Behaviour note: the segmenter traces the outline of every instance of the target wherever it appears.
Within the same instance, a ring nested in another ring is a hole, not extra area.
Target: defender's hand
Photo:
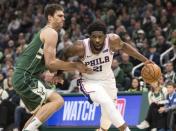
[[[80,73],[84,73],[91,74],[93,73],[93,70],[92,69],[87,67],[87,66],[80,62],[76,62],[75,65],[76,63],[76,68]]]

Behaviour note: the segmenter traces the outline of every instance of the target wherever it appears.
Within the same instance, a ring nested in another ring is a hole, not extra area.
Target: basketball
[[[146,83],[152,83],[158,81],[161,76],[162,72],[161,74],[161,70],[159,66],[155,64],[154,64],[150,63],[152,64],[147,64],[143,67],[141,71],[141,75],[143,79]]]

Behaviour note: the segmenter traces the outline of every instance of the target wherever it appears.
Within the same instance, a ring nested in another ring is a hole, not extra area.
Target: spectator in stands
[[[152,26],[155,22],[156,24],[156,19],[154,15],[153,14],[153,10],[151,9],[147,9],[145,12],[145,14],[143,20],[143,24],[142,22],[143,26],[144,31],[145,29],[146,37],[148,38],[152,38],[153,34],[153,27]],[[147,4],[150,5],[152,4]]]
[[[10,34],[17,34],[19,31],[21,23],[19,18],[16,17],[14,13],[11,17],[11,20],[9,24],[7,29]]]
[[[101,19],[108,25],[115,25],[116,17],[115,11],[113,9],[109,9],[107,12],[107,14],[103,15]]]
[[[30,115],[30,113],[27,109],[23,102],[22,101],[21,99],[20,102],[19,107],[18,105],[15,109],[14,118],[14,125],[13,129],[14,127],[13,131],[21,131],[25,123],[32,115],[31,113]]]
[[[3,88],[3,86],[4,76],[2,72],[0,70],[0,87]]]
[[[8,99],[9,96],[6,90],[4,90],[1,86],[0,89],[0,104],[1,104],[3,100]]]
[[[160,112],[158,113],[162,113],[161,114],[165,112],[167,113],[167,128],[169,128],[169,130],[167,131],[174,131],[176,130],[175,126],[176,122],[175,124],[176,120],[176,114],[175,116],[176,112],[176,93],[175,88],[176,90],[176,84],[171,81],[170,80],[167,84],[167,92],[168,92],[167,96],[167,100],[164,106],[160,107],[158,111]]]
[[[9,127],[8,126],[12,124],[14,120],[14,112],[17,105],[18,107],[19,103],[19,97],[14,90],[13,87],[11,88],[9,88],[6,90],[3,89],[3,93],[2,94],[2,89],[1,91],[2,95],[1,93],[2,96],[4,92],[5,96],[6,94],[6,99],[3,100],[0,105],[0,126],[5,129]],[[11,80],[10,78],[9,83],[10,87],[12,85]]]
[[[162,31],[161,27],[157,26],[155,32],[154,30],[154,34],[153,38],[150,39],[151,43],[151,44],[156,45],[157,45],[158,40],[157,39],[158,37],[162,35]]]
[[[13,68],[13,60],[10,56],[6,56],[5,60],[4,58],[5,64],[2,65],[2,72],[5,77],[7,77],[8,71],[8,69]]]
[[[70,84],[71,83],[67,81],[71,81],[67,79],[69,78],[65,79],[65,72],[59,73],[58,74],[56,77],[55,73],[51,73],[51,72],[47,70],[48,71],[45,71],[42,75],[42,79],[44,79],[45,83],[51,87],[51,89],[56,90],[59,92],[60,92],[64,91],[63,92],[68,89],[69,89]],[[70,74],[69,72],[68,75]]]
[[[69,90],[69,88],[72,78],[69,77],[73,75],[72,74],[71,72],[69,73],[64,72],[60,74],[59,74],[58,78],[58,82],[56,86],[57,87],[57,91],[62,90],[62,91]]]
[[[65,94],[70,93],[79,93],[79,90],[77,81],[79,78],[79,72],[75,72],[67,74],[69,75],[67,78],[67,80],[70,81],[69,84],[67,83],[67,87],[69,88],[64,87],[64,83],[66,83],[67,81],[64,81],[63,85],[62,83],[62,88],[57,89],[57,91]],[[64,73],[66,73],[65,71]]]
[[[124,91],[125,90],[122,84],[123,84],[125,79],[123,70],[120,68],[118,59],[116,58],[114,58],[112,62],[112,69],[114,73],[116,81],[116,87],[117,87],[119,91]]]
[[[6,90],[4,90],[1,86],[0,89],[0,115],[3,109],[1,108],[3,108],[2,103],[6,100],[7,100],[9,96]],[[2,131],[4,128],[6,124],[6,121],[4,120],[3,115],[0,117],[0,131]]]
[[[125,90],[128,90],[131,84],[131,73],[133,66],[133,65],[129,60],[129,55],[123,52],[121,55],[122,61],[119,66],[120,66],[120,67],[124,72],[125,81],[124,81],[123,85],[125,88]]]
[[[133,92],[140,91],[140,83],[139,79],[134,77],[135,78],[132,78],[131,86],[128,90],[129,92]]]
[[[146,55],[147,58],[153,61],[158,65],[160,65],[160,55],[159,55],[157,51],[156,53],[157,48],[155,44],[150,44],[149,47],[149,51]]]
[[[135,45],[138,50],[142,53],[143,49],[143,44],[144,46],[143,42],[145,41],[146,37],[145,36],[145,32],[141,29],[139,30],[138,30],[136,35],[138,36],[135,38]]]
[[[160,82],[155,82],[151,84],[151,89],[148,94],[149,107],[147,115],[144,121],[142,121],[138,126],[137,124],[137,128],[142,129],[149,128],[153,130],[151,131],[157,131],[157,129],[166,128],[166,115],[165,113],[161,114],[158,111],[158,110],[162,105],[163,107],[163,100],[166,100],[167,91],[166,87],[162,86]]]
[[[161,54],[165,51],[171,47],[171,44],[167,42],[165,38],[163,38],[165,37],[161,35],[157,37],[157,51],[160,55]]]
[[[24,33],[19,33],[17,43],[18,47],[22,48],[23,51],[27,46],[25,35]]]
[[[174,70],[174,67],[172,62],[168,62],[165,67],[165,69],[164,78],[166,83],[169,81],[171,81],[175,83],[176,83],[176,74]]]
[[[77,40],[80,39],[81,40],[85,38],[85,37],[82,33],[80,29],[80,26],[77,24],[71,24],[71,28],[72,27],[70,34],[71,33],[70,37],[71,35],[71,40],[73,43]]]
[[[83,32],[85,35],[87,32],[86,28],[87,28],[89,24],[93,22],[93,16],[92,12],[88,10],[89,11],[84,11],[82,17],[81,16],[82,22],[80,24],[80,28]],[[88,5],[83,4],[83,6],[87,6]],[[84,7],[86,8],[88,7]]]
[[[141,26],[141,22],[139,20],[132,18],[131,21],[131,27],[129,27],[129,30],[128,28],[130,35],[131,33],[132,38],[136,44],[136,40],[139,41],[137,40],[139,37],[139,33],[138,35],[139,32],[137,31],[142,30]],[[142,31],[142,33],[143,33],[143,32]],[[145,33],[145,32],[144,31],[144,33]]]
[[[3,84],[3,88],[7,90],[11,90],[12,89],[13,91],[13,88],[11,84],[11,80],[13,72],[14,71],[13,68],[9,68],[7,71],[7,77],[4,79]]]
[[[171,36],[171,41],[172,45],[176,48],[176,29],[172,31]]]
[[[15,56],[14,60],[18,60],[17,59],[22,52],[27,46],[26,41],[25,39],[20,39],[22,40],[18,40],[18,44],[19,44],[16,48],[15,53],[14,51]]]

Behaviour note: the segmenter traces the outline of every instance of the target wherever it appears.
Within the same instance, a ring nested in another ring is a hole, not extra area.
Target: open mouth
[[[96,46],[97,49],[101,49],[101,46]]]

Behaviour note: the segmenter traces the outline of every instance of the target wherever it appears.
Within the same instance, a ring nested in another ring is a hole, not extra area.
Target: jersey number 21
[[[94,66],[93,68],[93,71],[98,72],[102,71],[102,65],[98,66]]]

